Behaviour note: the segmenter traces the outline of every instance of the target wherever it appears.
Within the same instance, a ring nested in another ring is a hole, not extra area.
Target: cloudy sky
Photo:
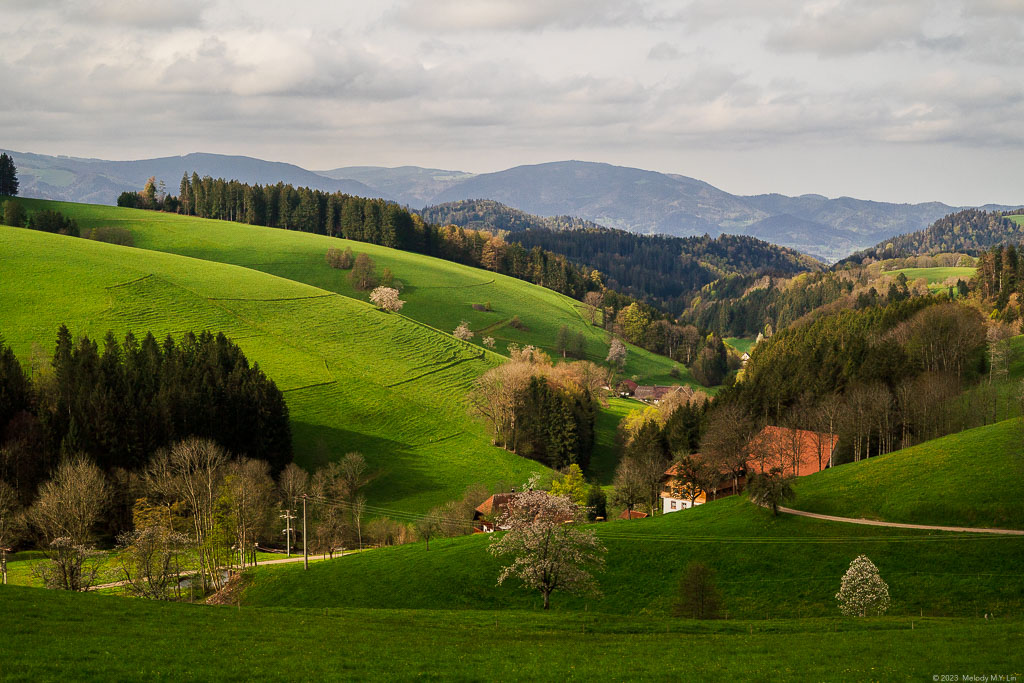
[[[1024,201],[1024,0],[689,0],[400,0],[299,2],[204,0],[0,0],[0,148],[124,160],[201,151],[250,155],[320,169],[351,165],[416,165],[484,172],[522,164],[568,159],[602,161],[699,177],[733,193],[816,193],[896,201],[941,200],[951,204]]]

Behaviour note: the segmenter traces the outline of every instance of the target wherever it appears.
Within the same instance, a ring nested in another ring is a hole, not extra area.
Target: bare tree
[[[373,289],[377,283],[377,278],[375,270],[375,265],[372,259],[366,253],[359,253],[355,259],[349,277],[353,287],[357,290],[364,291]]]
[[[613,483],[614,491],[612,499],[613,504],[625,506],[627,513],[627,517],[631,519],[631,512],[637,505],[645,500],[647,495],[647,486],[643,476],[643,472],[633,458],[625,457],[618,463]]]
[[[110,488],[101,470],[83,455],[78,455],[61,463],[50,480],[41,486],[38,499],[29,512],[30,519],[48,544],[44,550],[50,562],[36,567],[46,586],[68,590],[81,590],[89,588],[94,582],[102,564],[102,554],[95,551],[92,546],[94,527],[99,521],[110,500]]]
[[[227,518],[232,530],[240,566],[245,567],[250,553],[254,551],[254,544],[266,532],[274,499],[274,484],[269,473],[269,465],[266,461],[243,458],[229,463],[222,487],[220,502],[229,512]]]
[[[734,403],[727,403],[711,412],[708,426],[701,443],[701,454],[722,471],[732,474],[734,492],[738,492],[739,476],[745,471],[750,453],[749,444],[755,433],[754,423],[742,407]]]
[[[21,535],[23,526],[22,513],[16,491],[8,484],[0,479],[0,573],[3,585],[7,585],[7,576],[6,553],[8,548],[12,547]]]
[[[228,453],[212,440],[192,437],[174,445],[168,450],[160,451],[154,458],[147,473],[147,478],[153,489],[170,499],[183,502],[187,508],[193,524],[193,541],[200,566],[200,575],[204,592],[209,584],[218,590],[224,585],[219,569],[223,562],[222,547],[217,538],[217,521],[216,509],[221,487],[229,461]]]
[[[601,309],[603,302],[603,295],[599,292],[588,292],[584,298],[584,314],[588,322],[592,325],[597,325],[598,313]]]
[[[534,373],[533,365],[528,362],[518,362],[512,360],[488,371],[476,380],[469,399],[473,412],[485,419],[491,427],[496,444],[500,442],[504,448],[516,453],[518,432],[517,431],[518,419],[524,406],[523,396]]]
[[[118,549],[116,559],[125,590],[134,596],[166,601],[175,596],[179,597],[182,559],[189,545],[189,537],[165,526],[159,518],[154,517],[146,524],[137,526],[135,530],[118,535]]]
[[[511,577],[518,578],[526,587],[540,591],[543,597],[544,609],[549,609],[551,594],[557,590],[578,594],[588,593],[600,595],[592,572],[603,568],[606,550],[593,531],[579,529],[576,524],[585,520],[584,510],[566,497],[550,495],[543,491],[528,490],[511,499],[499,521],[500,526],[509,528],[506,533],[492,539],[489,549],[494,556],[511,556],[512,562],[503,568],[498,578],[499,585]]]

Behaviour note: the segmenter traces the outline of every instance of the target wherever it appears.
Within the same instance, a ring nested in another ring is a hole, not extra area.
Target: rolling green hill
[[[137,247],[247,267],[365,301],[366,293],[354,291],[347,278],[348,272],[327,267],[324,256],[328,248],[351,249],[356,253],[367,253],[381,272],[388,267],[405,286],[401,296],[407,302],[401,314],[449,333],[464,319],[477,334],[472,343],[479,345],[485,334],[496,338],[496,350],[503,353],[509,342],[537,345],[555,355],[556,337],[561,325],[585,335],[585,357],[596,362],[603,362],[608,350],[605,332],[585,322],[581,312],[582,304],[555,292],[514,278],[418,254],[320,235],[134,209],[22,199],[29,212],[44,208],[54,209],[76,219],[82,229],[117,225],[131,230]],[[681,380],[669,374],[675,364],[671,360],[631,345],[623,375],[637,377],[641,382],[667,384],[682,382],[695,384],[685,367],[680,366]],[[519,331],[508,324],[517,315],[527,329]],[[492,311],[475,311],[473,304],[491,304]]]
[[[267,273],[209,261],[14,228],[0,226],[0,333],[24,361],[36,346],[47,356],[52,353],[58,325],[66,323],[73,332],[101,339],[107,330],[165,335],[205,329],[225,332],[279,385],[290,408],[297,462],[310,467],[355,450],[362,451],[380,474],[371,485],[370,500],[420,511],[458,496],[472,482],[521,481],[541,466],[491,446],[485,427],[468,417],[463,400],[474,378],[501,360],[498,356],[399,315],[382,313],[365,303]]]
[[[1024,529],[1024,426],[1018,418],[951,435],[854,464],[845,465],[800,479],[796,488],[797,496],[791,507],[807,511],[896,522],[942,525],[985,526]]]
[[[975,267],[927,267],[925,268],[906,268],[887,272],[885,275],[894,277],[902,272],[911,283],[920,278],[925,278],[929,286],[936,285],[942,285],[948,278],[961,279],[968,283],[977,271]]]
[[[983,612],[1018,613],[1024,603],[1024,585],[1019,579],[1019,567],[1024,558],[1024,538],[932,533],[833,523],[785,515],[777,517],[742,498],[732,497],[682,512],[642,520],[609,522],[593,526],[608,548],[606,569],[599,578],[604,597],[599,600],[556,594],[552,599],[553,610],[584,610],[663,617],[668,614],[681,573],[689,561],[701,561],[715,569],[729,617],[744,618],[831,616],[837,613],[834,597],[842,575],[853,558],[864,552],[876,563],[891,589],[894,614],[967,615]],[[304,572],[300,565],[257,568],[244,602],[255,606],[412,608],[417,609],[525,609],[538,606],[538,595],[512,585],[495,585],[500,563],[486,551],[490,536],[480,535],[433,542],[428,552],[422,543],[384,549],[319,564]]]

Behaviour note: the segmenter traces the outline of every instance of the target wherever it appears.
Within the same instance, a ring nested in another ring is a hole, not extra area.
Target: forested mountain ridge
[[[13,153],[22,175],[24,196],[112,204],[120,191],[136,189],[152,174],[172,187],[185,169],[214,177],[229,177],[252,183],[266,184],[280,182],[395,201],[413,208],[469,199],[490,199],[527,213],[543,216],[575,216],[586,221],[643,234],[658,233],[680,236],[732,234],[749,234],[833,261],[896,234],[923,229],[935,220],[960,208],[937,202],[902,204],[809,194],[796,197],[773,194],[743,196],[731,194],[695,178],[591,162],[565,161],[522,166],[480,175],[465,172],[407,166],[392,168],[366,166],[344,167],[317,173],[289,164],[279,164],[243,157],[204,154],[121,162]],[[1000,210],[1012,207],[987,205],[981,209]]]
[[[854,254],[843,261],[860,263],[867,259],[903,258],[908,256],[949,252],[977,255],[993,246],[1001,244],[1015,244],[1024,241],[1024,223],[1000,211],[986,211],[978,209],[966,209],[940,217],[926,229],[896,236],[883,241],[873,247]]]
[[[527,230],[557,230],[607,229],[602,225],[583,219],[567,215],[546,217],[530,214],[489,199],[476,200],[460,200],[426,207],[418,212],[426,222],[444,225],[450,224],[474,229],[491,231],[502,230],[515,233]]]

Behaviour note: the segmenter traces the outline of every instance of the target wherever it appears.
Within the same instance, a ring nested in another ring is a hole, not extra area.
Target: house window
[[[670,502],[670,509],[675,510],[677,509],[677,504],[674,500]]]

